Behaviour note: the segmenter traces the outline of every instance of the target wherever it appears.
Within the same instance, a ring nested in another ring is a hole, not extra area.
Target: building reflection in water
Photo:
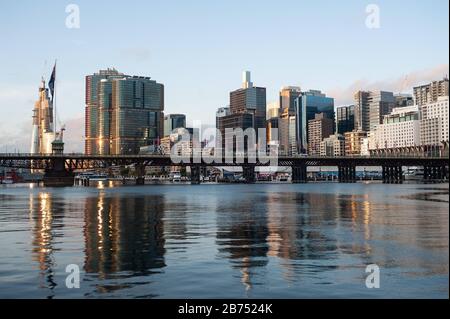
[[[234,203],[221,201],[217,207],[217,221],[218,225],[217,242],[219,253],[230,259],[234,268],[239,268],[241,272],[241,279],[247,290],[256,282],[254,273],[262,273],[256,267],[266,267],[271,257],[279,260],[284,280],[290,283],[296,282],[303,276],[313,275],[324,271],[336,269],[340,267],[337,263],[333,263],[343,251],[352,254],[339,239],[343,232],[348,232],[349,222],[353,223],[354,231],[361,231],[357,227],[362,222],[367,240],[370,236],[371,207],[368,200],[355,197],[341,197],[337,194],[297,193],[290,192],[282,193],[267,192],[259,196],[258,200],[241,201]],[[370,252],[369,242],[365,241],[365,250]]]
[[[85,252],[85,261],[84,270],[88,273],[95,274],[100,279],[114,278],[118,276],[122,277],[143,276],[151,274],[165,266],[164,256],[165,252],[163,231],[164,195],[140,196],[136,197],[132,196],[121,197],[120,195],[110,194],[106,196],[104,192],[100,192],[98,197],[86,198],[84,212],[85,224],[84,228]]]
[[[30,193],[29,200],[29,216],[32,227],[32,232],[33,236],[32,243],[32,258],[38,265],[40,277],[40,288],[49,288],[48,298],[54,298],[54,289],[57,285],[54,279],[54,269],[55,267],[54,252],[58,250],[54,247],[58,237],[62,237],[62,233],[64,212],[64,206],[57,207],[51,194],[47,192],[40,192],[36,195]]]
[[[241,281],[248,290],[253,286],[253,277],[257,270],[253,268],[266,266],[268,262],[267,255],[269,248],[267,241],[268,234],[267,221],[267,209],[265,200],[256,202],[248,200],[242,200],[242,201],[230,203],[220,203],[217,208],[217,220],[218,228],[216,237],[218,246],[219,254],[223,254],[231,260],[234,268],[238,268],[241,273]]]

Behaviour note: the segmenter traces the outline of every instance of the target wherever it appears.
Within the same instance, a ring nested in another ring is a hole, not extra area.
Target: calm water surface
[[[91,187],[57,188],[31,188],[27,186],[0,186],[0,297],[5,298],[305,298],[313,297],[324,298],[390,298],[394,297],[417,298],[449,298],[449,205],[448,184],[432,185],[407,185],[311,183],[307,184],[205,185],[178,185],[100,188]],[[381,272],[381,289],[367,289],[365,285],[365,266],[377,263]],[[65,284],[67,264],[77,264],[81,271],[81,289],[68,289]]]

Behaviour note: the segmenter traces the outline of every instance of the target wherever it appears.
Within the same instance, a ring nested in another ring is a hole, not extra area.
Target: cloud
[[[361,90],[380,90],[391,91],[395,93],[412,93],[413,87],[441,79],[449,73],[449,64],[442,64],[429,69],[415,71],[396,78],[372,82],[365,79],[359,79],[346,88],[338,87],[328,90],[328,95],[335,98],[335,104],[336,106],[348,104],[353,104],[353,96],[356,91]]]
[[[17,152],[28,153],[30,149],[32,125],[30,121],[22,121],[18,126],[18,131],[0,130],[0,153],[5,152]],[[66,130],[64,131],[65,152],[75,152],[77,153],[84,152],[84,117],[77,117],[73,118],[69,118],[64,120]]]

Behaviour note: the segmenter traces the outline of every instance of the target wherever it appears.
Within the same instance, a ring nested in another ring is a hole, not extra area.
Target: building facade
[[[359,131],[363,131],[367,132],[375,129],[380,124],[381,124],[384,116],[390,113],[395,106],[395,99],[392,92],[380,91],[359,91],[354,94],[355,108],[355,129]]]
[[[313,120],[317,114],[322,113],[334,123],[334,99],[327,96],[318,90],[311,90],[306,92],[302,92],[300,96],[295,99],[296,119],[296,135],[297,149],[299,153],[306,153],[309,148],[308,145],[310,141],[308,134],[308,121]],[[331,134],[333,134],[334,126],[333,126]]]
[[[278,123],[279,145],[278,151],[280,155],[293,155],[297,154],[296,131],[296,117],[289,112],[289,108],[282,109],[282,113],[279,118]]]
[[[250,80],[250,71],[245,71],[243,75],[243,79],[242,88],[234,91],[230,92],[230,108],[231,114],[241,114],[246,113],[254,115],[254,127],[257,132],[257,128],[265,128],[266,122],[266,88],[262,87],[255,87]]]
[[[361,149],[363,142],[364,139],[367,138],[367,132],[359,131],[353,130],[355,131],[347,132],[344,134],[345,142],[345,155],[348,156],[356,156],[361,154]]]
[[[236,138],[226,133],[236,129],[241,129],[244,131],[249,128],[254,128],[254,118],[253,114],[247,113],[237,113],[217,118],[218,125],[217,128],[221,136],[221,140],[216,139],[216,147],[222,147],[222,153],[225,149],[226,146],[228,150],[234,149],[235,151],[237,143],[243,143],[240,145],[244,145],[244,149],[247,149],[247,141],[244,141],[238,138]],[[228,144],[227,146],[226,141]]]
[[[369,133],[369,150],[386,149],[394,149],[406,147],[416,146],[420,145],[420,130],[419,111],[417,106],[411,106],[407,107],[394,108],[391,114],[385,116],[382,124],[381,124],[374,130]]]
[[[309,139],[308,148],[308,154],[311,156],[315,156],[320,155],[320,144],[324,138],[326,138],[333,134],[333,126],[334,128],[333,120],[327,117],[327,114],[323,113],[318,113],[320,114],[316,114],[314,119],[308,121],[308,135]]]
[[[323,140],[320,144],[320,156],[336,157],[343,156],[344,156],[345,152],[345,139],[343,135],[339,134],[333,134],[328,137],[323,139]]]
[[[443,96],[438,98],[437,101],[425,104],[420,107],[420,140],[422,145],[440,145],[449,142],[449,96]]]
[[[283,111],[283,110],[288,109],[289,115],[294,116],[295,116],[295,101],[302,93],[300,87],[296,86],[285,86],[287,87],[282,87],[279,94],[279,101],[280,113],[284,112]]]
[[[185,128],[186,126],[186,116],[183,114],[169,114],[164,116],[164,136],[167,136],[171,134],[173,130],[177,129],[178,128]]]
[[[345,106],[337,107],[336,110],[336,132],[339,134],[344,134],[344,133],[353,131],[355,127],[355,109],[354,105],[348,105],[350,106]]]
[[[274,118],[278,118],[280,113],[280,111],[279,102],[272,102],[267,104],[267,120]]]
[[[410,106],[414,105],[414,100],[412,95],[408,94],[396,94],[394,95],[395,103],[395,107],[403,107]]]
[[[428,84],[420,86],[414,87],[413,90],[414,98],[417,105],[420,106],[432,103],[437,102],[439,97],[448,96],[449,94],[449,81],[447,77],[442,80],[438,81],[434,81]]]
[[[126,154],[138,154],[141,146],[158,144],[163,133],[164,86],[147,77],[123,75],[114,69],[108,69],[86,77],[86,107],[85,130],[85,154],[113,155]]]

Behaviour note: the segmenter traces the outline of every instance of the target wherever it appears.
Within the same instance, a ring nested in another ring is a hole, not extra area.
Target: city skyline
[[[29,10],[26,2],[19,5],[6,4],[8,10],[20,14],[0,15],[5,26],[0,34],[23,38],[20,44],[11,43],[11,49],[0,54],[3,61],[7,61],[1,81],[0,102],[3,106],[0,112],[0,149],[27,151],[29,147],[32,106],[36,98],[41,74],[48,79],[54,59],[58,57],[58,117],[66,126],[67,151],[83,151],[84,76],[108,67],[115,67],[125,73],[149,76],[164,84],[166,89],[166,101],[165,114],[180,113],[187,115],[187,121],[200,120],[205,124],[214,126],[216,109],[228,105],[228,93],[240,85],[240,73],[244,70],[252,71],[253,81],[267,88],[267,103],[275,101],[281,86],[300,86],[303,90],[318,89],[335,99],[335,107],[351,103],[354,91],[360,90],[384,90],[396,93],[413,93],[411,87],[440,79],[448,73],[448,30],[445,25],[448,20],[448,3],[443,1],[432,8],[426,4],[413,4],[401,1],[395,4],[380,1],[381,29],[368,29],[365,25],[365,3],[326,4],[334,9],[311,17],[300,14],[296,27],[289,18],[293,13],[285,12],[286,24],[266,26],[263,22],[281,18],[275,15],[286,4],[311,12],[320,7],[313,4],[300,4],[287,1],[281,4],[265,4],[254,13],[250,4],[245,5],[242,12],[233,12],[231,4],[214,5],[214,9],[222,9],[223,13],[217,22],[208,14],[204,25],[198,22],[184,26],[196,35],[189,39],[180,39],[180,29],[163,22],[164,14],[154,22],[136,22],[124,27],[119,35],[130,31],[135,26],[141,26],[143,39],[153,34],[156,40],[140,46],[143,42],[133,34],[123,44],[105,47],[106,41],[111,40],[118,27],[113,24],[111,34],[105,35],[105,41],[92,42],[104,20],[91,14],[98,5],[79,1],[81,21],[80,29],[68,29],[64,26],[65,4],[52,6],[45,0],[40,7]],[[212,5],[191,5],[186,15],[177,25],[191,19],[214,11]],[[296,28],[306,27],[310,22],[318,28],[308,29],[312,42],[317,48],[314,53],[301,50],[304,37]],[[429,47],[412,49],[407,45],[420,33],[429,34]],[[344,41],[332,40],[332,27],[353,30]],[[300,40],[292,44],[292,49],[280,53],[272,48],[297,35]],[[125,14],[138,14],[135,9],[112,3],[111,10],[115,16],[119,11]],[[255,37],[250,40],[237,30],[245,24],[253,25]],[[389,51],[370,53],[369,44],[389,46]],[[39,15],[42,36],[36,35],[32,15]],[[166,27],[158,33],[151,32],[150,26],[158,22]],[[167,4],[158,3],[151,12],[166,8]],[[395,14],[408,7],[407,18]],[[358,51],[353,50],[356,38],[363,48]],[[46,38],[53,33],[57,46]],[[226,17],[232,17],[232,23],[227,23]],[[4,120],[14,116],[18,121]],[[83,49],[92,45],[90,52]],[[333,51],[326,50],[331,43]],[[319,28],[317,20],[324,24]],[[434,40],[438,33],[440,41]],[[206,24],[211,29],[201,28]]]

